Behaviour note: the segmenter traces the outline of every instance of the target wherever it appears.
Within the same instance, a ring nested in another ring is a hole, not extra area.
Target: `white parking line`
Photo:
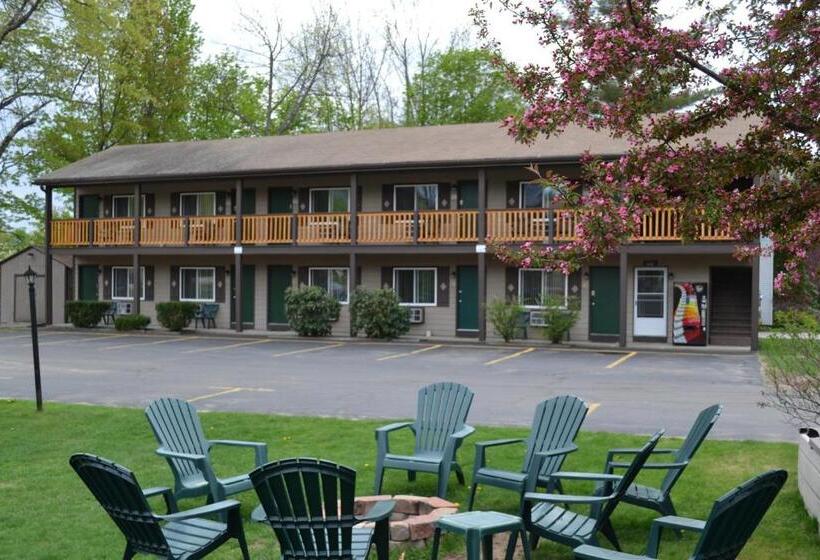
[[[112,350],[125,348],[139,346],[149,346],[165,344],[173,342],[181,341],[194,340],[202,337],[196,336],[183,336],[181,337],[174,337],[163,340],[151,342],[143,343],[135,343],[123,344],[101,348],[101,350]]]
[[[340,347],[345,344],[341,342],[329,344],[319,347],[308,348],[297,350],[274,354],[273,353],[272,357],[280,357],[311,352],[320,351],[328,349]]]
[[[258,339],[255,340],[244,342],[227,345],[212,347],[203,348],[199,348],[183,351],[182,353],[186,354],[193,353],[198,353],[222,350],[235,348],[271,342],[271,339]]]
[[[94,342],[98,340],[105,339],[111,339],[122,338],[132,336],[128,334],[112,335],[90,335],[90,338],[85,338],[78,340],[71,339],[67,340],[63,340],[51,342],[47,342],[39,344],[41,346],[51,346],[62,345],[66,344],[73,343],[77,344],[85,342]]]
[[[597,410],[601,405],[601,403],[589,403],[588,408],[588,414],[591,414]]]
[[[195,402],[224,395],[239,392],[244,389],[237,387],[232,387],[221,391],[204,395],[188,399],[188,402]]]
[[[444,345],[438,344],[432,346],[426,347],[419,349],[413,351],[400,353],[384,356],[377,359],[377,361],[381,361],[394,359],[403,357],[410,356],[422,353],[442,347]]]

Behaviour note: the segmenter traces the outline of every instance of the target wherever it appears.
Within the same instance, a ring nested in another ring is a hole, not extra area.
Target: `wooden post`
[[[357,229],[358,199],[357,174],[353,173],[350,176],[350,189],[349,200],[350,226],[349,230],[350,234],[350,243],[354,245],[356,244],[358,234]]]
[[[132,311],[134,315],[139,314],[141,298],[144,294],[141,293],[142,287],[140,268],[140,260],[138,250],[140,244],[141,224],[142,203],[141,196],[141,183],[136,183],[134,187],[133,196],[134,197],[133,236],[132,234],[134,248],[132,269],[134,282]]]
[[[418,244],[419,232],[419,211],[416,209],[414,209],[412,221],[412,241],[414,244]]]
[[[486,253],[481,252],[477,256],[478,288],[478,337],[480,342],[486,341],[486,277],[487,273],[486,268]]]
[[[482,168],[478,170],[478,205],[477,228],[478,244],[484,244],[486,237],[486,197],[487,189],[486,170]]]
[[[190,233],[190,221],[189,216],[183,216],[183,245],[187,247],[189,245]]]
[[[134,281],[132,307],[132,314],[136,315],[140,313],[140,301],[142,296],[141,291],[142,287],[140,271],[140,255],[135,249],[132,258],[132,268]]]
[[[294,190],[292,193],[291,214],[291,232],[292,244],[296,245],[298,242],[298,206],[299,202],[298,197],[298,190]]]
[[[751,342],[750,346],[752,351],[758,350],[759,344],[759,309],[760,303],[759,286],[760,264],[760,255],[753,256],[752,265],[751,308],[751,315],[750,319],[751,323]]]
[[[619,297],[620,301],[619,308],[619,347],[625,347],[627,338],[627,306],[628,258],[628,254],[625,246],[621,246],[619,257]]]
[[[349,256],[349,279],[353,280],[348,282],[351,287],[351,294],[348,295],[349,300],[353,291],[358,287],[357,282],[357,256],[355,252],[351,252]],[[354,318],[351,311],[349,314],[349,333],[351,337],[355,337],[354,324]]]
[[[51,187],[46,187],[45,194],[45,220],[44,229],[45,241],[44,245],[45,251],[45,288],[46,324],[50,326],[53,322],[53,272],[51,248],[51,230],[53,214],[53,192]],[[36,322],[36,317],[32,317],[32,322]]]
[[[234,203],[235,209],[235,256],[234,271],[232,279],[233,284],[234,302],[235,332],[242,332],[243,328],[242,305],[243,296],[242,289],[242,220],[243,213],[242,202],[242,194],[243,184],[241,179],[237,179],[235,187],[235,199]]]

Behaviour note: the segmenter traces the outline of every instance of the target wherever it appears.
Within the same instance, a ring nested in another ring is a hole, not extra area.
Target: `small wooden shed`
[[[6,326],[18,324],[28,324],[30,320],[30,305],[28,295],[28,285],[24,274],[30,265],[37,274],[35,288],[38,324],[46,323],[45,270],[45,253],[40,247],[30,246],[0,261],[0,325]],[[68,294],[72,293],[70,283],[73,277],[71,273],[71,262],[68,258],[62,259],[55,256],[52,261],[53,273],[52,295],[53,301],[53,324],[65,323],[65,304]]]

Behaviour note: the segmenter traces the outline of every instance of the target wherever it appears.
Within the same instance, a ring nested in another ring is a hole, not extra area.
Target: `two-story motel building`
[[[253,138],[120,146],[95,154],[36,180],[45,190],[47,251],[73,260],[68,297],[120,301],[155,320],[155,303],[166,301],[214,302],[220,305],[216,323],[220,328],[287,330],[283,297],[286,287],[302,284],[321,285],[344,305],[333,334],[349,335],[349,316],[345,304],[355,286],[392,288],[413,312],[412,336],[495,338],[483,305],[494,299],[516,299],[536,311],[543,295],[580,298],[581,316],[569,335],[573,341],[673,343],[680,334],[682,283],[698,287],[699,316],[707,344],[757,346],[759,261],[738,262],[732,255],[737,242],[705,225],[697,242],[681,244],[677,225],[688,218],[662,207],[645,217],[641,234],[603,262],[591,264],[572,274],[505,267],[484,250],[488,241],[561,243],[574,237],[574,215],[553,205],[525,167],[535,163],[571,178],[579,178],[579,158],[586,150],[602,158],[616,158],[628,148],[624,142],[586,129],[570,127],[561,135],[526,146],[513,141],[496,123],[490,123]],[[73,188],[75,218],[52,220],[53,189]],[[714,141],[728,143],[739,137],[740,126],[728,126],[713,133]],[[64,311],[52,296],[47,304],[49,322],[64,322]],[[52,271],[46,270],[47,293],[51,297]]]

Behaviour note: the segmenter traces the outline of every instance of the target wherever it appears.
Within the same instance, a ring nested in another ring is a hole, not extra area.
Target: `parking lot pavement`
[[[795,431],[778,412],[758,405],[764,399],[759,360],[755,354],[726,355],[603,351],[460,344],[352,342],[322,340],[220,337],[203,335],[96,333],[44,330],[40,342],[45,399],[54,401],[142,407],[156,397],[172,395],[194,401],[200,409],[367,418],[401,418],[414,416],[416,392],[420,386],[445,379],[470,385],[476,395],[470,417],[471,424],[528,425],[536,402],[557,394],[574,393],[591,404],[585,429],[646,434],[664,426],[671,435],[684,435],[699,410],[718,401],[726,405],[712,437],[733,439],[793,440]],[[0,330],[0,398],[33,398],[30,339],[26,330]]]

